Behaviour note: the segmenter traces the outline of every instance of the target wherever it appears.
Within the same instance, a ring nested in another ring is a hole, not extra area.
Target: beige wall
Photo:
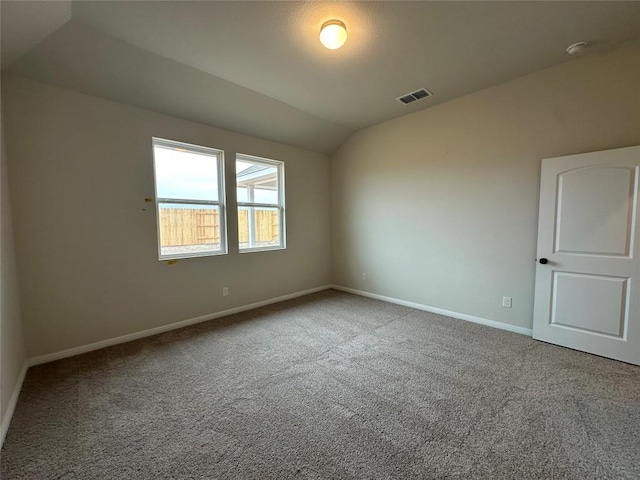
[[[13,202],[14,223],[22,299],[22,310],[29,357],[79,346],[328,284],[330,280],[330,229],[329,160],[327,156],[226,131],[11,76],[3,78],[5,128]],[[242,254],[237,252],[237,221],[234,214],[229,215],[230,255],[182,260],[171,266],[157,260],[155,208],[143,200],[154,195],[151,136],[225,149],[228,185],[233,185],[235,151],[284,161],[286,170],[287,250]],[[222,286],[230,287],[230,296],[221,297]]]
[[[332,157],[333,280],[336,284],[530,329],[532,314],[540,166],[543,158],[640,144],[640,43],[633,41],[607,53],[593,54],[415,113],[357,132]],[[513,296],[513,309],[501,308],[502,296]],[[362,280],[361,272],[367,272],[367,281]]]
[[[2,124],[0,179],[0,210],[1,219],[0,242],[0,415],[4,435],[9,418],[4,418],[23,366],[26,358],[23,338],[15,260],[9,188],[7,174],[4,135],[4,125]]]

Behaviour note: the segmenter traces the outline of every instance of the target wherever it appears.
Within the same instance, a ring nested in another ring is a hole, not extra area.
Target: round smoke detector
[[[567,47],[566,51],[571,55],[578,54],[582,52],[587,46],[587,42],[582,41],[584,42],[578,42],[573,44],[568,47]]]

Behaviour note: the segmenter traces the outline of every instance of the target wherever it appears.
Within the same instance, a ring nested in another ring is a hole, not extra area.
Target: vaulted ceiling
[[[2,70],[83,92],[244,133],[329,154],[356,130],[415,111],[572,59],[564,49],[573,42],[586,41],[591,45],[584,54],[597,54],[620,42],[640,37],[640,2],[397,2],[302,2],[80,1],[15,2],[2,0]],[[335,18],[346,23],[349,37],[344,47],[334,51],[325,49],[317,39],[322,22]],[[435,95],[406,106],[395,98],[425,86]]]

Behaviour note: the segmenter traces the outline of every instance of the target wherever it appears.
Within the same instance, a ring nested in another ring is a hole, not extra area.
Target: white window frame
[[[261,203],[253,202],[245,202],[237,201],[237,216],[239,221],[239,209],[242,207],[253,207],[274,209],[279,209],[279,233],[280,245],[272,246],[251,246],[253,242],[251,225],[255,220],[252,215],[249,215],[249,242],[250,246],[246,248],[241,248],[238,241],[239,253],[248,253],[264,251],[281,250],[286,249],[286,221],[285,198],[285,183],[284,162],[280,161],[241,153],[236,153],[236,162],[240,161],[244,161],[276,167],[278,184],[278,204]]]
[[[152,150],[154,159],[153,163],[154,169],[154,187],[156,210],[157,235],[158,257],[160,261],[164,261],[174,259],[191,258],[224,255],[228,253],[227,236],[226,195],[225,188],[224,151],[219,149],[170,140],[156,137],[152,137]],[[199,153],[207,155],[215,155],[217,160],[218,186],[218,201],[184,199],[168,197],[158,197],[155,151],[156,146],[182,149],[191,152]],[[219,221],[220,251],[199,252],[179,254],[162,255],[161,246],[160,211],[160,205],[165,203],[191,205],[217,206],[219,209]]]

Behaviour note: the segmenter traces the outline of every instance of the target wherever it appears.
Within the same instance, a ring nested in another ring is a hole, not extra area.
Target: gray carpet
[[[527,337],[340,292],[327,291],[30,369],[2,452],[1,479],[401,479],[640,479],[640,368],[531,340]]]

